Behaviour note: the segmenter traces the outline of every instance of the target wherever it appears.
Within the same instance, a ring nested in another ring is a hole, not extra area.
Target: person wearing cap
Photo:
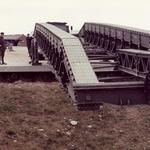
[[[38,47],[37,42],[35,37],[33,37],[33,39],[31,41],[31,49],[32,55],[31,64],[34,65],[41,65],[41,63],[39,63],[39,58],[38,54],[39,56],[38,51]]]
[[[1,32],[0,35],[0,55],[2,63],[2,64],[6,64],[4,61],[5,52],[6,48],[6,45],[4,39],[4,32]]]
[[[26,43],[29,55],[32,61],[32,52],[31,47],[31,42],[33,38],[33,37],[30,36],[30,34],[27,34],[26,41]],[[30,64],[31,62],[31,61],[29,62]]]
[[[146,76],[144,84],[144,88],[145,98],[148,104],[150,104],[150,71],[149,71]]]

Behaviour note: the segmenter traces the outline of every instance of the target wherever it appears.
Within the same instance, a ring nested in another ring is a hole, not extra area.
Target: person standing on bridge
[[[32,61],[32,52],[31,47],[31,42],[33,38],[34,37],[32,37],[28,34],[27,33],[26,42],[26,43],[29,55]],[[31,62],[31,61],[29,62],[30,64]]]
[[[5,51],[6,49],[6,45],[4,39],[4,32],[1,32],[0,37],[0,55],[2,63],[2,64],[6,64],[4,61]]]
[[[146,76],[144,84],[144,88],[145,98],[148,104],[150,104],[150,71],[149,71]]]
[[[38,47],[37,42],[35,37],[33,37],[33,39],[31,41],[31,51],[32,55],[31,64],[34,65],[41,65],[41,63],[39,63],[39,58],[38,54],[39,56],[38,51]]]

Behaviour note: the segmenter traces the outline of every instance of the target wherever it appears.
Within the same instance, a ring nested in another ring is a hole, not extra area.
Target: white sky
[[[150,30],[150,0],[1,0],[0,3],[0,33],[2,30],[6,34],[21,33],[25,34],[34,30],[34,26],[36,22],[59,21],[67,22],[69,25],[73,25],[74,29],[80,29],[84,22],[91,22],[110,23],[124,25],[146,29]]]

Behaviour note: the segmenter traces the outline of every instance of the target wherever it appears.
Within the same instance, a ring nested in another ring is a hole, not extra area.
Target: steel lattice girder
[[[41,24],[36,24],[35,27],[34,35],[37,41],[38,45],[43,52],[49,63],[53,67],[53,71],[58,80],[64,87],[68,92],[71,97],[79,108],[92,109],[98,109],[99,105],[103,102],[117,104],[143,104],[148,102],[143,98],[145,97],[144,92],[144,81],[140,80],[134,80],[131,82],[126,81],[122,82],[118,81],[108,82],[99,82],[97,77],[91,65],[80,41],[78,38],[50,24],[43,23]],[[139,91],[137,96],[135,96],[137,91]]]
[[[146,30],[143,30],[129,27],[121,26],[110,24],[87,23],[86,23],[85,23],[79,33],[79,38],[84,38],[84,42],[87,43],[97,46],[103,49],[107,52],[110,53],[114,53],[115,56],[116,54],[116,50],[120,49],[117,51],[119,60],[119,68],[120,70],[140,77],[145,78],[147,73],[150,71],[149,62],[149,53],[148,49],[150,48],[150,31]],[[92,42],[91,38],[97,40],[97,42]],[[126,50],[126,49],[130,49],[131,50]],[[139,49],[140,51],[136,50]],[[143,54],[146,53],[147,55]],[[123,49],[125,50],[120,50]]]
[[[104,48],[104,43],[110,43],[108,44],[114,43],[112,42],[116,43],[117,50],[118,49],[125,48],[127,48],[145,49],[145,50],[149,49],[150,45],[150,31],[133,28],[124,26],[120,26],[111,24],[90,23],[85,23],[81,29],[79,33],[79,37],[82,38],[84,38],[85,42],[91,43]],[[110,50],[111,45],[107,46],[109,47],[105,47],[107,51],[113,52],[113,50]],[[96,42],[93,42],[93,38],[94,40]]]
[[[133,49],[120,49],[118,50],[117,51],[117,52],[120,64],[119,65],[119,69],[125,72],[127,72],[132,74],[136,76],[139,76],[145,78],[147,74],[150,70],[150,51],[137,50]]]

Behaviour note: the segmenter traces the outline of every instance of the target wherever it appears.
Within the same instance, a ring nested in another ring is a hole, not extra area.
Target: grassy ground
[[[143,105],[139,106],[135,106],[123,107],[106,104],[100,111],[91,112],[93,111],[81,112],[76,110],[71,101],[56,82],[49,83],[35,82],[25,82],[19,81],[14,83],[0,83],[0,150],[150,150],[150,106]],[[71,120],[78,121],[76,126],[71,125]]]

